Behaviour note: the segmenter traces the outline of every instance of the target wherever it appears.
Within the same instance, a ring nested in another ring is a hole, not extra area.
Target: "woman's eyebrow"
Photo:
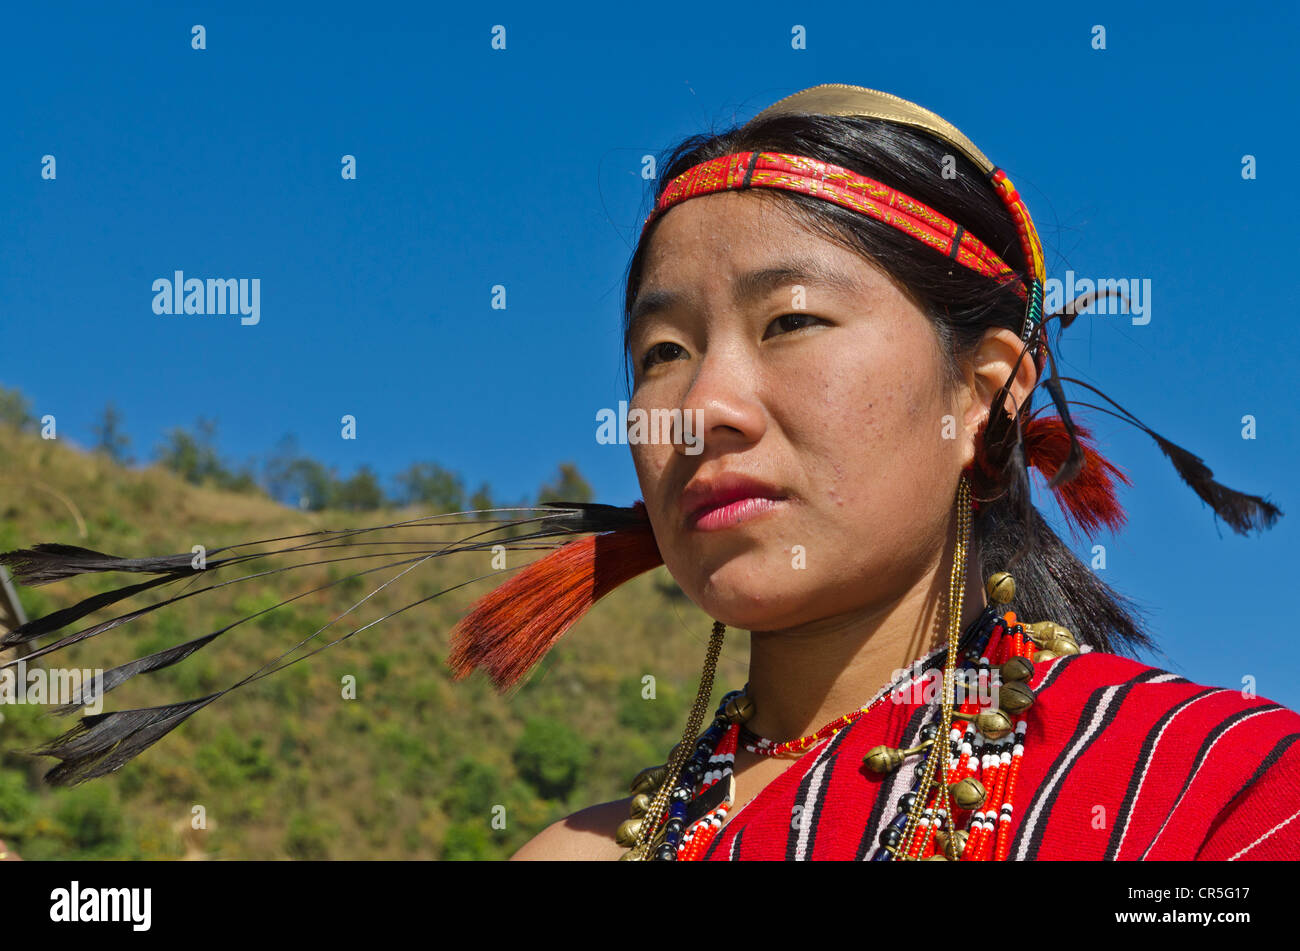
[[[790,285],[821,285],[861,294],[865,288],[860,280],[820,261],[809,258],[779,262],[743,273],[737,277],[733,285],[733,298],[737,304],[750,303],[767,295],[779,287]],[[656,288],[639,293],[630,313],[628,326],[629,336],[638,322],[653,313],[670,309],[691,295],[677,291]]]
[[[790,285],[822,285],[853,292],[863,292],[863,286],[860,281],[819,260],[809,258],[778,263],[741,274],[736,280],[733,289],[733,297],[737,303],[750,303],[767,295],[779,287]]]

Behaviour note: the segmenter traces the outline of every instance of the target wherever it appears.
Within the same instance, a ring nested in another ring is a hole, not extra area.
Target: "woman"
[[[450,663],[459,676],[481,666],[503,687],[517,682],[591,604],[629,578],[663,562],[687,595],[716,619],[698,695],[678,748],[634,780],[631,797],[586,809],[542,831],[515,858],[980,860],[1300,857],[1286,829],[1300,814],[1300,716],[1264,699],[1197,685],[1113,653],[1147,643],[1127,605],[1071,554],[1030,503],[1028,466],[1045,476],[1072,526],[1086,532],[1123,523],[1111,480],[1121,477],[1072,419],[1043,327],[1073,321],[1073,306],[1043,319],[1043,255],[1028,211],[1008,179],[961,133],[928,110],[880,92],[832,84],[785,98],[738,130],[690,139],[673,153],[628,273],[625,341],[635,410],[670,423],[669,440],[628,436],[645,502],[631,508],[562,504],[510,527],[507,548],[582,533],[483,598],[457,627]],[[158,585],[266,557],[369,543],[366,529],[275,541],[276,550],[131,560],[55,545],[0,556],[28,584],[96,571],[138,571],[158,576],[25,624],[6,644],[53,634],[94,610]],[[274,662],[224,691],[178,704],[92,716],[44,750],[61,760],[49,781],[74,783],[113,771],[209,703],[280,668]],[[1268,526],[1281,514],[1267,501],[1221,487],[1200,460],[1112,406],[1155,439],[1186,481],[1238,532]],[[701,735],[726,625],[753,631],[749,683],[728,695]],[[140,673],[180,662],[234,625],[108,671],[105,691]],[[432,557],[501,544],[483,528],[455,543],[400,551],[398,578]],[[58,638],[38,656],[132,620],[136,612]],[[1059,416],[1032,409],[1034,389],[1042,384]]]
[[[1204,687],[1110,653],[1147,643],[1125,603],[1070,553],[1028,502],[1026,457],[1049,477],[1065,464],[1065,421],[1027,420],[1043,363],[1022,358],[1022,336],[1042,341],[1034,307],[1042,256],[1023,205],[990,180],[991,165],[956,129],[917,106],[857,87],[820,86],[783,100],[740,129],[688,140],[673,153],[627,277],[625,344],[632,373],[632,407],[701,413],[703,451],[689,455],[682,444],[634,443],[634,460],[658,552],[685,593],[720,623],[753,631],[746,699],[721,707],[700,773],[683,784],[676,826],[645,776],[635,786],[643,795],[593,806],[549,827],[516,854],[516,859],[715,858],[958,858],[1208,859],[1300,857],[1294,837],[1280,831],[1300,815],[1300,716],[1260,698]],[[1025,647],[1033,705],[1019,711],[1024,736],[940,716],[909,665],[919,657],[932,672],[943,662],[951,624],[972,635],[991,621],[990,592],[1027,620],[1056,622],[1076,635],[1081,652],[1063,637],[1051,652]],[[1090,450],[1063,507],[1084,529],[1122,521],[1107,478],[1117,472]],[[929,811],[917,799],[928,754],[882,754],[922,746],[936,724],[956,741],[949,780],[978,776],[984,790],[940,787]],[[1210,483],[1206,469],[1196,486],[1240,530],[1272,522],[1277,509]],[[1007,450],[1003,412],[1017,417],[1025,451]],[[964,232],[981,238],[965,267],[966,249],[935,244]],[[962,526],[965,492],[974,492],[974,526]],[[959,608],[950,618],[944,587],[950,578]],[[712,801],[689,811],[711,779]],[[1010,267],[987,267],[989,248]],[[905,222],[887,220],[898,209],[914,211]],[[916,221],[935,226],[918,238]],[[844,187],[828,199],[826,182]]]

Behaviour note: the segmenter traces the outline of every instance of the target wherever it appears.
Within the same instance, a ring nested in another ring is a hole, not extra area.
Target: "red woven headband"
[[[768,188],[792,191],[827,200],[876,219],[924,243],[970,269],[1000,282],[1015,280],[1015,292],[1023,299],[1028,294],[1023,280],[982,241],[955,222],[921,202],[878,181],[839,166],[798,155],[767,152],[740,152],[705,161],[678,175],[662,192],[654,210],[647,218],[643,231],[668,209],[692,197],[745,188]]]

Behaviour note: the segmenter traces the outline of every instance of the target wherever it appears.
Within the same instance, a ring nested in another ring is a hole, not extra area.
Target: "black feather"
[[[0,554],[0,563],[8,567],[16,580],[29,587],[39,586],[80,574],[108,571],[118,571],[152,573],[192,573],[198,570],[192,567],[193,554],[176,555],[157,558],[127,559],[71,545],[53,543],[36,545],[30,548]]]
[[[155,587],[176,580],[169,577],[163,577],[97,594],[87,598],[76,604],[30,620],[8,632],[0,640],[0,648],[21,644],[64,627],[97,610]]]
[[[1182,479],[1237,533],[1245,535],[1252,531],[1260,531],[1272,527],[1283,514],[1277,506],[1261,497],[1233,490],[1214,480],[1212,471],[1200,457],[1167,439],[1144,424],[1135,416],[1096,387],[1081,380],[1065,377],[1066,381],[1083,387],[1099,395],[1123,414],[1117,417],[1143,431],[1154,440],[1173,465]]]
[[[217,631],[115,667],[103,673],[99,683],[84,683],[70,702],[55,708],[54,712],[61,715],[71,713],[100,698],[135,675],[165,668],[181,661],[219,636],[223,631]]]
[[[1096,290],[1079,295],[1056,311],[1044,318],[1044,324],[1051,320],[1057,320],[1060,332],[1066,330],[1075,320],[1080,310],[1089,306],[1098,300],[1118,297],[1128,303],[1128,297],[1117,289],[1108,289],[1100,291]]]
[[[47,783],[58,786],[74,785],[116,770],[178,726],[199,710],[220,697],[224,691],[201,698],[156,707],[117,711],[83,717],[81,721],[69,731],[32,752],[60,759],[60,764],[51,769],[44,777]]]
[[[1074,479],[1081,470],[1085,459],[1083,449],[1078,439],[1076,427],[1071,416],[1058,372],[1054,354],[1048,349],[1047,354],[1050,373],[1043,383],[1049,394],[1070,440],[1070,448],[1066,460],[1048,482],[1047,487],[1052,490]]]
[[[308,595],[356,577],[399,566],[408,566],[279,656],[218,693],[169,705],[84,716],[76,727],[34,752],[61,760],[45,777],[53,785],[73,785],[118,769],[198,711],[226,693],[276,673],[410,608],[481,579],[475,577],[400,608],[293,659],[286,659],[378,592],[430,559],[457,552],[479,551],[498,545],[514,550],[556,547],[573,534],[609,531],[648,523],[644,508],[557,502],[541,507],[487,510],[416,519],[369,528],[314,532],[210,550],[210,554],[287,541],[309,540],[271,551],[250,551],[207,561],[205,569],[192,568],[192,554],[132,560],[68,545],[39,545],[0,555],[0,563],[10,564],[21,584],[42,584],[86,573],[106,571],[156,572],[163,576],[103,593],[31,621],[10,634],[13,643],[23,643],[56,631],[98,610],[163,584],[246,561],[335,548],[405,547],[283,565],[217,582],[133,610],[66,635],[25,655],[28,662],[115,628],[179,601],[226,585],[304,567],[360,559],[386,558],[384,564],[359,571],[300,593],[210,633],[117,666],[81,689],[55,712],[71,713],[135,676],[175,665],[238,625]],[[471,534],[447,541],[361,541],[358,537],[386,529],[425,527],[434,523],[476,528]],[[496,513],[539,512],[524,518],[492,518]],[[531,523],[533,527],[520,535],[497,536]]]

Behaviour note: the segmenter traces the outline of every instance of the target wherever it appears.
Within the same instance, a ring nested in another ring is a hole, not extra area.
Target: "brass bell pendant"
[[[640,771],[630,784],[629,791],[634,794],[652,794],[663,784],[667,771],[667,764],[645,768]]]
[[[973,722],[979,732],[987,738],[993,740],[1001,739],[1011,734],[1014,730],[1014,726],[1007,713],[1000,709],[995,710],[986,710],[979,713],[964,713],[956,712],[952,714],[954,720],[964,720]]]
[[[999,686],[998,691],[998,702],[1001,709],[1012,716],[1022,713],[1034,703],[1034,692],[1023,682],[1013,681]]]
[[[1010,573],[1001,571],[990,576],[986,584],[986,593],[989,600],[999,604],[1006,604],[1015,598],[1016,588],[1014,579]]]
[[[959,830],[954,833],[944,830],[935,832],[935,840],[939,850],[946,858],[959,859],[964,851],[970,833],[965,830]]]
[[[1051,621],[1045,621],[1023,625],[1026,632],[1034,642],[1038,644],[1043,651],[1050,652],[1056,656],[1072,656],[1080,652],[1076,639],[1072,633],[1065,628]]]
[[[1033,663],[1027,658],[1014,655],[998,668],[1003,682],[1027,682],[1032,678],[1034,671]]]
[[[620,845],[629,848],[636,846],[643,821],[639,818],[626,820],[618,826],[615,837],[616,842]]]
[[[968,777],[950,785],[949,790],[957,806],[962,809],[969,810],[979,809],[983,804],[987,795],[987,791],[985,787],[979,780],[972,777]]]
[[[887,774],[899,768],[906,757],[918,753],[932,744],[934,740],[926,740],[916,747],[904,750],[883,745],[875,746],[864,755],[864,763],[871,771],[881,774]]]

